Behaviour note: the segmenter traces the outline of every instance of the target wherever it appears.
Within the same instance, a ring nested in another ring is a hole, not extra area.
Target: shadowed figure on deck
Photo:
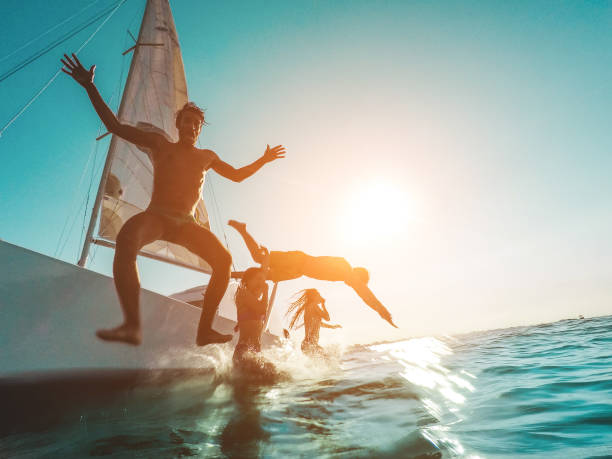
[[[137,345],[141,343],[141,325],[139,303],[140,285],[136,261],[137,255],[142,247],[157,240],[164,240],[184,247],[206,261],[213,269],[204,298],[203,308],[198,328],[196,344],[203,345],[230,341],[231,336],[217,333],[211,327],[218,306],[227,288],[230,276],[231,255],[212,232],[197,223],[193,213],[201,196],[206,170],[211,169],[224,177],[236,182],[240,182],[255,173],[267,163],[284,157],[285,149],[280,145],[270,149],[268,145],[263,156],[247,166],[237,169],[221,160],[213,150],[196,148],[195,144],[204,123],[204,112],[192,103],[188,103],[177,113],[176,122],[179,138],[177,142],[172,142],[159,132],[150,132],[120,122],[101,97],[94,83],[95,65],[86,70],[73,53],[72,57],[64,55],[62,71],[70,76],[86,90],[92,104],[108,131],[141,148],[146,149],[154,168],[153,189],[150,203],[146,210],[130,218],[122,227],[117,237],[113,269],[114,281],[124,315],[124,322],[116,328],[108,330],[99,330],[96,335],[103,340],[116,341]]]
[[[294,279],[304,276],[325,281],[341,281],[351,287],[368,306],[374,310],[385,320],[395,327],[390,313],[375,296],[368,287],[369,273],[365,268],[359,267],[353,268],[344,258],[327,256],[312,256],[300,251],[269,251],[269,268],[267,279],[276,282]],[[228,224],[237,230],[243,238],[254,261],[261,264],[268,250],[264,247],[259,245],[247,231],[245,223],[230,220]],[[233,276],[240,277],[243,273],[234,273]]]

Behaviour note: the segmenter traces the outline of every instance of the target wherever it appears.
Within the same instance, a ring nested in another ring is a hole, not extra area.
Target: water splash
[[[612,369],[612,317],[470,334],[453,339],[428,337],[345,349],[338,345],[327,359],[311,359],[299,352],[299,342],[288,341],[265,351],[263,356],[292,378],[262,385],[232,377],[232,346],[224,345],[195,348],[181,356],[196,367],[193,371],[127,372],[66,375],[47,379],[0,382],[4,406],[0,427],[0,457],[78,457],[102,455],[156,457],[332,457],[347,458],[534,457],[608,457],[612,455],[611,407]],[[178,356],[167,354],[158,357],[174,361]]]

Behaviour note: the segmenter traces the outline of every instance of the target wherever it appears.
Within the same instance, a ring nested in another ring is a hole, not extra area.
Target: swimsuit
[[[148,207],[144,212],[152,213],[170,220],[177,225],[180,225],[188,223],[194,223],[199,224],[195,218],[192,214],[187,214],[182,212],[153,205]]]
[[[174,240],[175,238],[181,231],[185,225],[195,224],[203,228],[206,228],[200,224],[192,214],[181,212],[175,210],[153,205],[149,207],[143,212],[156,215],[157,217],[161,217],[164,221],[164,240]]]

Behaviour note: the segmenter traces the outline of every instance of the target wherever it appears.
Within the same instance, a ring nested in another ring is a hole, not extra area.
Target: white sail
[[[146,129],[161,131],[170,140],[177,141],[175,122],[176,112],[188,101],[186,82],[178,38],[168,0],[148,0],[118,114],[119,121]],[[108,153],[110,168],[104,184],[103,194],[100,203],[100,222],[97,233],[101,239],[114,242],[121,227],[132,216],[146,209],[150,201],[153,183],[153,166],[147,154],[134,145],[113,135]],[[145,255],[150,254],[157,259],[164,259],[210,272],[210,266],[203,260],[182,247],[163,241],[158,241],[144,247],[141,252]],[[203,226],[210,229],[207,211],[201,198],[196,210],[196,220]]]

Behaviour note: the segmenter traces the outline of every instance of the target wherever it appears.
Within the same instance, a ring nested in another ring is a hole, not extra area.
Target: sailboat
[[[146,152],[113,135],[109,148],[81,255],[76,265],[65,262],[0,240],[0,259],[7,268],[0,281],[0,322],[4,325],[0,337],[0,377],[27,373],[77,369],[135,369],[190,368],[202,365],[202,349],[194,345],[204,285],[168,297],[143,289],[141,293],[141,307],[143,342],[137,347],[102,342],[94,334],[95,330],[121,322],[122,315],[112,278],[86,268],[91,244],[114,248],[118,232],[127,219],[146,208],[150,199],[153,180],[153,168]],[[175,114],[188,100],[186,82],[178,37],[168,0],[147,0],[136,44],[128,50],[133,55],[117,118],[123,122],[160,132],[173,142],[178,138],[174,120]],[[209,274],[211,269],[206,262],[183,248],[164,241],[158,241],[144,247],[138,255]],[[212,327],[222,333],[232,333],[235,325],[235,308],[233,304],[234,284],[225,294]],[[196,218],[200,224],[210,229],[208,212],[202,197],[197,207]],[[276,341],[276,337],[266,331],[263,343]],[[266,314],[269,318],[276,285]]]

